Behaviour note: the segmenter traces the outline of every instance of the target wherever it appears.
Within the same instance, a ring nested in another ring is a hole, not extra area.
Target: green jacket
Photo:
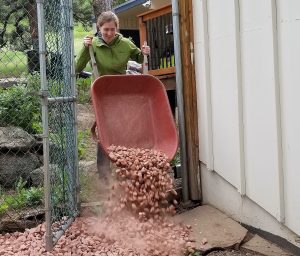
[[[143,57],[140,49],[129,39],[124,37],[120,34],[117,34],[113,41],[109,44],[107,44],[99,38],[95,37],[92,44],[98,69],[100,75],[108,75],[125,74],[127,66],[127,63],[129,59],[142,63]],[[88,47],[83,46],[83,47],[79,53],[77,58],[75,71],[78,73],[82,71],[90,60],[89,50]]]

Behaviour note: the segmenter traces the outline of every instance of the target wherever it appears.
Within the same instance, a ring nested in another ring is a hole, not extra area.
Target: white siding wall
[[[193,0],[193,7],[194,13],[196,74],[198,98],[200,157],[201,161],[216,172],[240,192],[264,209],[296,233],[300,235],[300,202],[300,168],[297,160],[300,154],[300,116],[297,111],[300,107],[300,0]],[[213,187],[215,193],[218,189]]]
[[[300,166],[299,162],[300,158],[300,117],[299,113],[300,105],[300,22],[300,0],[282,0],[277,2],[278,14],[279,46],[279,67],[281,94],[282,118],[283,141],[284,169],[284,178],[286,219],[286,223],[288,227],[300,234],[300,185]]]
[[[236,187],[240,187],[239,180],[239,148],[238,113],[237,80],[235,32],[234,7],[233,1],[228,1],[227,5],[223,5],[224,0],[211,0],[207,2],[209,37],[208,43],[209,47],[210,63],[211,96],[212,112],[212,125],[213,143],[214,169],[229,182]]]
[[[277,158],[278,157],[276,116],[274,60],[273,51],[273,37],[271,0],[241,0],[240,5],[241,37],[242,63],[241,61],[243,75],[242,84],[243,88],[244,116],[245,165],[246,181],[246,192],[248,197],[256,202],[276,217],[280,219],[279,182],[278,178],[279,168]]]

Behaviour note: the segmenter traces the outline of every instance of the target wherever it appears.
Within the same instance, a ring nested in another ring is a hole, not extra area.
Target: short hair
[[[99,16],[97,20],[97,27],[99,28],[104,25],[104,24],[108,22],[112,22],[112,20],[115,24],[117,29],[119,28],[119,20],[115,13],[114,13],[111,11],[105,11],[107,12],[102,12]]]

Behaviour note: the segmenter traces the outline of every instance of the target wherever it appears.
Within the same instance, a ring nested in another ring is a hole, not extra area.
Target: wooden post
[[[141,16],[139,16],[139,24],[140,40],[140,45],[141,47],[146,40],[147,42],[146,29],[146,25],[144,21],[143,22],[143,17]]]
[[[190,198],[193,200],[202,200],[200,175],[199,152],[198,125],[197,103],[196,84],[195,78],[194,55],[193,21],[192,0],[179,0],[180,30],[181,51],[182,65],[182,74],[183,82],[185,122],[187,158],[187,162],[189,175],[189,186]]]

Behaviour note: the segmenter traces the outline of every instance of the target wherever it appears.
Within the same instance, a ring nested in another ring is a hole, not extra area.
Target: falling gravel
[[[110,185],[111,191],[105,204],[105,210],[100,217],[77,218],[72,225],[58,241],[52,252],[45,252],[44,245],[45,228],[44,224],[32,229],[27,230],[23,233],[17,232],[10,234],[0,235],[0,255],[79,255],[122,256],[182,256],[187,252],[193,252],[193,242],[190,238],[190,227],[173,223],[170,217],[175,213],[176,200],[171,199],[176,193],[173,184],[173,179],[169,176],[170,166],[166,156],[161,152],[154,150],[129,148],[118,146],[111,146],[108,152],[115,165]]]

